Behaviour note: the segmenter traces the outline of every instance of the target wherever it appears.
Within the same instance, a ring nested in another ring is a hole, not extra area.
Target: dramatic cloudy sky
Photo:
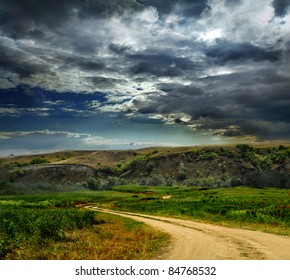
[[[277,140],[288,141],[290,137],[290,0],[70,0],[0,0],[0,155],[32,153],[68,149],[125,149],[161,145],[191,145],[246,142]]]

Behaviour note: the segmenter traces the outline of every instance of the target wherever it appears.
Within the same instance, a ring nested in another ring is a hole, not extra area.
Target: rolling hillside
[[[222,187],[230,187],[240,185],[248,185],[256,187],[267,187],[290,188],[290,145],[260,145],[250,146],[246,144],[232,146],[212,146],[171,148],[165,147],[157,147],[137,150],[107,151],[66,151],[48,154],[28,156],[12,156],[1,159],[1,167],[0,182],[6,182],[13,184],[44,183],[77,186],[93,189],[107,188],[114,185],[130,184],[151,185],[178,185],[193,186],[205,188]]]

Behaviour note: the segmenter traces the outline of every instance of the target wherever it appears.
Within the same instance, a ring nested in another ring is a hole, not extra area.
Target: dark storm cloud
[[[275,10],[275,15],[279,17],[285,16],[289,11],[290,4],[290,0],[273,0],[272,4]]]
[[[198,120],[200,118],[217,119],[221,122],[227,120],[226,124],[220,124],[219,128],[225,125],[229,125],[228,121],[229,117],[233,120],[239,119],[241,115],[245,115],[247,108],[240,105],[234,97],[235,85],[230,85],[238,82],[234,76],[228,77],[229,83],[228,88],[225,88],[224,83],[224,77],[217,76],[210,82],[206,81],[202,87],[194,83],[188,85],[169,83],[162,83],[157,85],[159,92],[154,92],[147,95],[146,101],[141,101],[135,100],[135,104],[141,113],[148,114],[156,113],[157,114],[165,114],[184,113],[191,116],[193,120]],[[212,129],[209,126],[208,129]]]
[[[140,101],[135,100],[135,104],[139,109],[139,113],[149,114],[153,113],[162,114],[169,114],[173,113],[182,112],[192,115],[194,115],[198,107],[200,107],[202,103],[204,103],[205,98],[203,89],[193,85],[184,86],[180,84],[160,84],[159,87],[163,92],[161,95],[160,92],[153,92],[148,95],[146,102]]]
[[[288,89],[290,81],[290,80],[287,76],[279,74],[276,71],[270,70],[266,71],[260,71],[261,75],[262,74],[260,77],[256,77],[256,81],[261,83],[262,84],[266,85],[269,84],[274,86],[277,85],[282,85],[287,87]]]
[[[56,119],[71,119],[84,118],[102,112],[107,112],[108,116],[117,115],[126,120],[141,115],[140,131],[143,124],[155,121],[187,125],[202,133],[228,137],[251,135],[270,138],[270,132],[283,137],[290,134],[289,61],[290,54],[288,17],[281,19],[272,19],[274,15],[281,17],[286,15],[290,5],[289,1],[266,0],[261,4],[254,2],[238,0],[211,1],[205,0],[60,0],[2,0],[0,11],[0,88],[6,92],[0,91],[0,113],[2,117],[18,109],[17,116],[27,115],[39,110]]]
[[[139,108],[139,112],[145,114],[173,114],[184,113],[192,117],[186,122],[181,122],[176,119],[176,123],[180,123],[192,125],[198,130],[205,131],[211,131],[215,135],[221,135],[225,137],[234,137],[246,135],[253,135],[261,139],[267,138],[275,130],[276,138],[289,136],[289,130],[285,131],[279,130],[280,129],[289,127],[290,119],[290,99],[289,95],[290,81],[289,76],[280,75],[272,69],[264,70],[254,70],[243,73],[215,76],[207,79],[202,88],[193,84],[186,86],[179,84],[166,83],[158,85],[158,89],[163,91],[163,95],[158,92],[149,94],[146,101],[135,101],[135,105]],[[276,129],[271,129],[267,132],[267,126],[275,126],[276,122],[280,124]],[[263,124],[261,128],[258,128],[259,124]]]
[[[282,139],[289,140],[290,123],[282,121],[283,122],[277,122],[279,121],[274,122],[274,126],[272,121],[267,121],[255,119],[251,120],[248,120],[243,123],[243,129],[242,133],[244,134],[253,135],[258,135],[258,140],[269,140]]]
[[[276,84],[265,84],[256,89],[252,85],[247,92],[244,88],[242,92],[237,93],[231,97],[234,103],[237,103],[247,109],[252,118],[263,119],[269,121],[290,121],[290,113],[288,109],[290,105],[289,89],[290,85],[289,77],[288,82]],[[275,94],[272,93],[275,92]]]
[[[164,76],[172,77],[181,76],[182,72],[178,69],[174,67],[169,67],[171,66],[165,63],[164,63],[160,65],[155,64],[148,61],[143,61],[138,63],[131,68],[131,73],[135,75],[144,74],[148,74],[161,77]]]
[[[183,75],[185,71],[189,70],[194,71],[196,67],[193,62],[189,59],[165,54],[137,54],[126,56],[135,64],[131,68],[131,73],[135,75],[144,74],[148,74],[161,77],[164,76],[172,77],[179,76]]]
[[[208,57],[215,58],[219,64],[223,64],[232,61],[252,60],[257,61],[269,61],[274,62],[280,59],[281,53],[276,50],[267,50],[253,45],[249,43],[234,43],[227,41],[221,41],[219,40],[217,44],[213,46],[206,49],[205,53]]]
[[[122,79],[107,78],[102,76],[96,76],[92,77],[88,77],[87,80],[94,85],[100,88],[114,88],[121,84],[126,83],[126,81]]]
[[[215,118],[221,127],[226,127],[229,125],[236,125],[240,128],[237,131],[243,135],[255,135],[261,139],[272,138],[278,138],[288,136],[289,138],[289,129],[290,117],[289,107],[290,107],[289,89],[290,83],[287,83],[276,85],[271,84],[259,85],[256,89],[254,84],[243,88],[239,93],[224,95],[224,101],[227,106],[224,106],[225,110],[225,115],[220,114]],[[235,116],[229,112],[235,110],[238,112]],[[228,134],[224,134],[225,136],[229,136]],[[274,91],[277,94],[273,94]]]
[[[200,17],[205,11],[210,10],[210,6],[208,5],[207,4],[207,0],[199,0],[195,1],[183,1],[182,0],[181,5],[185,4],[184,6],[180,6],[182,7],[182,11],[184,16],[195,17]]]
[[[35,28],[36,25],[41,26],[46,26],[51,28],[57,26],[64,21],[68,19],[72,11],[69,7],[69,0],[46,0],[42,1],[24,0],[10,0],[8,1],[3,1],[2,8],[10,17],[10,20],[1,28],[5,33],[17,38],[27,37],[31,31]]]
[[[125,12],[130,13],[131,13],[142,10],[142,7],[136,1],[132,0],[109,0],[111,1],[106,0],[90,1],[85,1],[75,0],[72,2],[77,3],[77,4],[80,10],[79,15],[80,17],[84,16],[85,17],[89,16],[96,17],[105,17],[113,15],[121,15],[125,13]]]
[[[6,24],[7,22],[13,18],[13,17],[8,14],[7,12],[0,10],[0,26]],[[1,5],[0,7],[1,9]]]
[[[56,25],[60,22],[64,20],[69,16],[72,11],[67,8],[71,5],[69,0],[45,0],[41,1],[31,0],[10,0],[8,1],[3,1],[2,8],[6,10],[12,17],[18,16],[20,21],[25,17],[29,18],[36,23],[44,23],[48,25]]]
[[[277,74],[274,70],[257,70],[238,74],[231,74],[226,78],[223,76],[219,77],[215,77],[214,86],[208,90],[212,93],[212,97],[207,104],[211,107],[218,108],[216,117],[220,119],[229,117],[233,119],[258,119],[268,121],[290,121],[289,114],[290,99],[289,95],[290,79],[289,77]],[[212,115],[207,116],[212,117]]]
[[[36,0],[12,0],[6,1],[4,0],[1,9],[1,15],[3,15],[2,21],[5,25],[2,29],[7,33],[12,35],[15,37],[26,37],[33,30],[35,26],[39,26],[43,29],[47,28],[54,29],[66,22],[75,17],[82,19],[94,18],[95,19],[108,17],[114,15],[121,15],[125,13],[132,13],[143,9],[141,5],[132,0],[109,0],[111,1],[103,0],[88,0],[84,1],[80,0],[44,0],[40,1]]]
[[[97,41],[89,35],[84,34],[83,35],[82,30],[72,30],[72,32],[68,32],[66,33],[66,37],[70,45],[75,53],[77,53],[88,54],[88,55],[96,53],[101,46],[101,43]]]
[[[130,50],[130,48],[128,46],[116,44],[111,43],[110,45],[109,43],[108,50],[114,53],[119,55],[122,54],[127,53],[125,52]]]
[[[87,71],[97,71],[101,70],[105,68],[105,65],[102,63],[97,61],[87,60],[81,60],[76,63],[76,65],[78,65],[80,69]]]
[[[167,93],[172,93],[179,94],[182,96],[190,96],[192,97],[197,95],[198,96],[202,95],[205,93],[203,89],[198,87],[193,84],[188,85],[184,85],[171,83],[162,83],[164,84],[159,84],[158,87],[161,91],[163,91]]]
[[[68,68],[75,67],[81,70],[83,70],[89,72],[97,72],[102,70],[105,69],[105,65],[101,60],[97,59],[92,59],[80,56],[74,55],[61,55],[58,57],[60,65],[63,69]]]
[[[40,41],[45,39],[46,37],[44,32],[37,28],[35,28],[29,32],[30,37],[33,39],[38,41],[38,40]]]
[[[185,16],[200,17],[203,12],[207,9],[210,9],[209,5],[207,4],[207,0],[156,0],[158,1],[152,0],[138,0],[138,2],[146,6],[150,5],[151,6],[156,7],[160,15],[165,15],[174,12],[180,13]]]
[[[82,18],[83,17],[87,18],[88,16],[97,17],[105,17],[117,14],[121,15],[125,12],[132,12],[139,11],[143,8],[133,0],[84,0],[44,0],[40,1],[36,0],[11,0],[7,1],[3,1],[2,8],[7,11],[8,14],[13,17],[15,15],[29,17],[36,23],[40,24],[42,23],[49,26],[55,26],[62,22],[67,20],[72,16],[77,15]]]
[[[137,2],[143,5],[148,6],[152,6],[156,8],[160,14],[167,14],[171,12],[172,12],[173,9],[177,2],[178,1],[162,0],[155,0],[157,1],[151,0],[137,0]]]
[[[45,73],[50,72],[50,69],[48,65],[44,63],[37,63],[36,61],[29,59],[29,57],[23,52],[15,48],[5,47],[5,46],[1,44],[1,37],[0,39],[0,70],[1,68],[6,71],[10,71],[13,73],[17,73],[21,78],[25,78],[33,76],[34,74]]]

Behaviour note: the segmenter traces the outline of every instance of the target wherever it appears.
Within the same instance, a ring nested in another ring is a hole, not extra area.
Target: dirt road
[[[255,231],[246,230],[242,229],[230,228],[202,223],[171,218],[160,217],[142,214],[138,214],[126,212],[122,212],[103,209],[93,206],[87,206],[86,208],[96,211],[104,212],[134,219],[145,223],[153,227],[168,233],[172,236],[172,242],[169,247],[169,250],[159,259],[178,260],[231,260],[241,260],[245,259],[252,260],[260,260],[264,259],[275,260],[290,260],[290,237],[281,236]]]

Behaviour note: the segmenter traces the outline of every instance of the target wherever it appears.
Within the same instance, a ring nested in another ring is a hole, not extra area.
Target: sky
[[[234,143],[250,143],[268,141],[290,141],[290,0],[70,0],[0,0],[0,155],[38,153],[63,150],[135,149],[151,146],[179,146]]]

